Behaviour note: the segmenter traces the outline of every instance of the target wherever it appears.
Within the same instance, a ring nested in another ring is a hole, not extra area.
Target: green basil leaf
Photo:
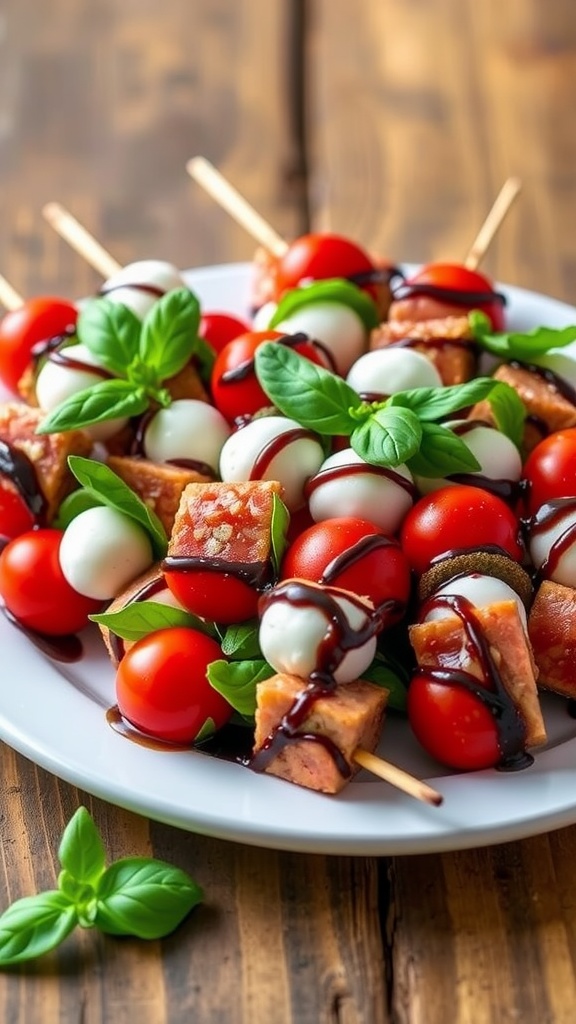
[[[40,894],[22,898],[11,904],[0,917],[0,966],[19,963],[43,955],[58,946],[72,931],[78,922],[76,909],[64,893],[56,890],[51,890]]]
[[[187,873],[162,861],[148,858],[131,857],[119,860],[112,864],[101,877],[97,889],[97,910],[94,924],[106,933],[118,935],[131,935],[146,939],[158,939],[172,932],[188,914],[203,898],[202,890]]]
[[[392,467],[405,463],[418,451],[422,435],[422,427],[416,414],[409,409],[397,407],[393,408],[386,406],[375,411],[362,423],[356,426],[350,438],[350,445],[358,455],[370,464]]]
[[[356,421],[350,415],[349,410],[362,404],[358,395],[342,378],[319,366],[287,347],[270,341],[263,344],[256,350],[255,359],[256,374],[261,385],[273,404],[286,416],[294,418],[304,427],[322,434],[335,435],[348,435],[356,425]]]
[[[210,717],[206,719],[194,738],[194,744],[198,744],[214,735],[217,730],[215,720]]]
[[[80,806],[68,823],[63,833],[58,851],[58,856],[62,866],[77,882],[91,885],[95,884],[105,868],[105,851],[101,836],[91,816],[85,806]]]
[[[247,719],[253,719],[256,709],[256,687],[258,683],[273,676],[275,670],[264,660],[251,660],[230,662],[223,660],[212,662],[208,667],[207,676],[211,686],[224,697],[237,712]]]
[[[307,305],[319,303],[330,303],[347,306],[353,310],[363,322],[366,331],[370,331],[379,325],[380,317],[376,304],[367,293],[346,279],[336,278],[304,284],[286,293],[281,299],[268,327],[273,328]]]
[[[418,388],[399,392],[391,396],[386,403],[387,407],[401,407],[411,409],[418,417],[422,421],[430,422],[440,420],[451,414],[474,404],[488,397],[497,382],[491,378],[483,377],[461,384],[443,387]]]
[[[64,530],[76,516],[90,508],[100,506],[104,503],[83,488],[78,488],[67,496],[60,505],[57,515],[52,525],[58,529]]]
[[[141,327],[141,322],[131,309],[102,297],[87,302],[80,312],[77,324],[77,334],[79,339],[97,358],[99,363],[114,374],[124,376],[127,368],[138,350]]]
[[[424,422],[422,426],[422,436],[419,451],[407,461],[408,468],[414,475],[433,478],[446,476],[456,473],[470,473],[480,470],[480,464],[470,449],[460,437],[447,427],[441,425]]]
[[[515,332],[503,332],[493,333],[490,319],[478,311],[472,311],[469,315],[469,322],[475,339],[483,349],[506,360],[516,359],[528,363],[552,349],[562,348],[576,341],[576,324],[562,328],[537,327],[525,333]]]
[[[206,340],[200,337],[196,337],[193,358],[193,362],[197,365],[199,374],[202,381],[206,384],[210,383],[212,371],[216,360],[216,352]]]
[[[254,619],[244,623],[231,625],[227,628],[221,642],[222,651],[227,658],[239,660],[245,660],[261,658],[261,651],[259,641],[259,619]]]
[[[114,419],[141,415],[148,407],[149,401],[142,389],[134,386],[129,380],[109,379],[100,382],[73,395],[61,403],[43,419],[36,432],[40,434],[59,432],[87,427],[96,423],[108,421]]]
[[[193,629],[212,637],[216,637],[216,630],[212,624],[182,609],[151,600],[133,602],[118,611],[100,613],[89,616],[91,620],[106,627],[123,640],[136,641],[160,629],[182,627]]]
[[[164,557],[167,547],[167,538],[163,525],[158,517],[131,489],[123,480],[106,465],[97,461],[78,456],[69,456],[68,461],[69,467],[79,483],[104,504],[117,510],[133,519],[141,525],[149,535],[156,558],[160,559]]]
[[[290,520],[290,515],[287,508],[277,494],[274,494],[271,521],[271,557],[274,571],[278,576],[280,569],[280,565],[286,548],[287,540],[287,532]]]
[[[519,395],[515,389],[503,381],[498,381],[488,397],[493,417],[499,430],[511,439],[516,446],[521,448],[527,411]]]
[[[187,287],[167,292],[151,307],[142,324],[138,352],[142,363],[154,371],[160,381],[176,375],[190,360],[195,350],[198,329],[200,321],[200,306],[197,298]]]

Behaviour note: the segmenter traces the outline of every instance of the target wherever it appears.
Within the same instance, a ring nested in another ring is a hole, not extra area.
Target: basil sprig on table
[[[497,426],[519,445],[526,411],[519,397],[509,385],[491,378],[480,378],[461,385],[404,390],[381,402],[367,403],[340,377],[302,357],[287,347],[267,342],[257,350],[255,360],[256,373],[260,383],[273,404],[283,413],[319,434],[348,436],[355,452],[368,463],[392,468],[404,463],[415,474],[432,477],[479,470],[479,463],[466,444],[448,427],[437,422],[483,400],[489,400]]]
[[[529,363],[553,349],[562,348],[576,341],[576,324],[562,328],[537,327],[525,333],[515,332],[494,332],[489,318],[483,312],[475,310],[467,316],[475,340],[480,347],[503,360],[516,360]]]
[[[112,419],[142,415],[152,403],[162,407],[170,406],[172,398],[164,382],[182,370],[193,357],[208,371],[213,354],[204,340],[198,337],[200,306],[197,297],[185,287],[166,293],[151,308],[142,322],[128,307],[103,298],[92,299],[81,309],[76,328],[77,339],[97,358],[99,364],[116,377],[98,382],[65,400],[46,416],[38,428],[37,433],[57,432],[86,427]],[[73,358],[73,345],[66,350]]]
[[[106,868],[106,854],[100,833],[86,808],[80,806],[66,827],[58,851],[61,868],[57,889],[22,898],[11,904],[0,916],[0,966],[8,966],[36,958],[54,949],[78,926],[97,929],[108,934],[133,936],[144,939],[157,939],[171,933],[203,898],[202,890],[186,872],[165,862],[150,857],[130,857],[119,859]]]

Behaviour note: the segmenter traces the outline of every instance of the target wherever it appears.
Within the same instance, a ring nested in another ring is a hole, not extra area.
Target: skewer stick
[[[24,304],[24,299],[0,273],[0,304],[8,311],[13,311],[19,308]]]
[[[280,259],[285,253],[289,245],[220,173],[209,161],[202,157],[196,157],[189,160],[186,166],[187,173],[259,243],[272,254]]]
[[[504,183],[494,203],[469,250],[464,260],[464,266],[470,270],[476,270],[486,253],[492,241],[520,191],[522,186],[520,179],[516,177],[509,177]]]
[[[443,801],[443,796],[424,782],[411,775],[402,769],[368,751],[358,748],[352,758],[361,766],[409,795],[434,806],[440,806]]]
[[[121,270],[121,266],[75,218],[57,202],[50,202],[44,206],[42,212],[44,217],[54,230],[99,273],[106,279]]]

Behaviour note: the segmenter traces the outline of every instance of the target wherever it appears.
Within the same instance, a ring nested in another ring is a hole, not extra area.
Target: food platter
[[[531,767],[519,772],[486,771],[463,775],[441,769],[420,750],[404,722],[391,716],[384,729],[381,754],[429,782],[445,796],[440,808],[426,806],[392,789],[388,784],[363,773],[337,798],[310,792],[198,751],[160,750],[131,741],[109,727],[105,710],[114,704],[114,673],[97,632],[85,631],[83,658],[70,664],[51,660],[0,615],[0,647],[3,663],[0,697],[0,737],[12,747],[61,778],[111,802],[189,831],[265,847],[307,852],[361,855],[409,854],[458,849],[517,839],[576,822],[576,722],[567,713],[566,702],[550,696],[543,703],[550,739]],[[246,314],[250,269],[249,264],[232,264],[189,271],[186,278],[206,309]],[[564,304],[517,288],[506,288],[510,323],[520,329],[538,325],[562,326],[576,321],[576,310]]]

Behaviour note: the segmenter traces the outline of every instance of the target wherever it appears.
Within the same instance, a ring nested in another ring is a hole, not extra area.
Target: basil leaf
[[[197,337],[195,341],[193,360],[197,366],[201,380],[206,384],[210,383],[212,371],[216,360],[216,352],[208,342],[201,337]]]
[[[280,570],[280,566],[287,542],[287,532],[290,519],[290,515],[287,508],[277,494],[273,494],[273,501],[271,523],[271,556],[274,572],[278,575]]]
[[[301,285],[287,292],[281,299],[268,327],[273,328],[307,305],[321,303],[332,303],[349,307],[360,317],[367,332],[378,326],[380,318],[376,304],[367,293],[346,279],[334,278]]]
[[[58,529],[64,530],[76,516],[90,508],[100,506],[104,503],[98,499],[83,488],[79,488],[71,493],[63,500],[52,525]]]
[[[456,385],[413,389],[399,392],[391,396],[386,403],[387,407],[401,407],[411,409],[421,421],[436,421],[486,398],[498,383],[491,378],[485,377]]]
[[[210,685],[226,699],[234,709],[246,719],[253,719],[256,709],[256,687],[258,683],[273,676],[275,670],[264,660],[251,660],[230,662],[223,660],[214,661],[208,666],[207,675]]]
[[[198,744],[214,735],[217,729],[214,719],[208,717],[199,730],[193,740],[193,744]]]
[[[26,897],[16,901],[9,906],[0,917],[0,966],[15,964],[43,955],[56,947],[71,933],[77,923],[77,911],[63,892],[52,890],[40,894]]]
[[[73,474],[82,486],[104,504],[117,510],[133,519],[141,525],[149,535],[156,559],[164,558],[167,547],[167,538],[163,525],[158,517],[131,489],[120,477],[104,464],[87,458],[71,455],[68,459],[68,464]]]
[[[58,851],[58,856],[62,866],[77,882],[91,885],[95,883],[103,872],[105,867],[105,851],[101,836],[91,816],[86,808],[81,806],[77,810],[65,828]]]
[[[194,351],[200,319],[200,306],[197,298],[187,287],[167,292],[152,306],[143,321],[139,341],[138,353],[142,363],[155,373],[159,381],[176,375],[190,360]]]
[[[216,632],[212,624],[182,609],[151,600],[133,602],[116,611],[109,611],[89,616],[90,620],[106,627],[123,640],[136,641],[160,629],[181,627],[193,629],[215,638]]]
[[[472,311],[469,315],[469,322],[475,339],[482,348],[506,360],[516,359],[530,363],[535,358],[547,353],[551,349],[562,348],[576,341],[576,324],[562,328],[537,327],[525,333],[513,332],[492,332],[491,321],[479,311]]]
[[[477,471],[482,467],[470,449],[460,437],[447,427],[441,425],[424,422],[422,426],[422,437],[419,451],[407,461],[408,467],[413,474],[425,477],[443,477],[456,473],[469,473]]]
[[[104,297],[91,300],[81,309],[77,323],[77,334],[79,339],[97,358],[99,363],[113,373],[124,376],[127,368],[138,350],[141,327],[141,322],[131,309]]]
[[[349,410],[362,404],[358,395],[342,378],[319,366],[285,346],[270,341],[263,344],[255,351],[255,369],[258,380],[271,401],[282,413],[297,420],[302,426],[322,434],[335,435],[348,435],[357,423],[350,415]]]
[[[508,437],[520,448],[522,443],[527,410],[519,395],[515,389],[503,381],[498,381],[488,397],[493,417],[499,430]]]
[[[418,451],[422,435],[422,427],[416,414],[409,409],[386,406],[375,411],[362,423],[356,426],[350,438],[350,445],[360,457],[370,464],[394,467],[406,462]]]
[[[107,934],[130,935],[146,939],[158,939],[172,932],[188,914],[203,898],[202,891],[186,872],[161,861],[148,858],[133,857],[120,859],[110,866],[101,877],[97,889],[97,909],[94,924]]]
[[[261,658],[261,651],[259,641],[259,619],[249,621],[228,627],[222,639],[221,646],[223,652],[227,658],[243,660]]]
[[[52,433],[84,428],[94,424],[118,418],[138,416],[147,409],[149,402],[144,391],[127,380],[111,379],[101,381],[71,396],[61,403],[46,416],[36,430],[38,434]]]

